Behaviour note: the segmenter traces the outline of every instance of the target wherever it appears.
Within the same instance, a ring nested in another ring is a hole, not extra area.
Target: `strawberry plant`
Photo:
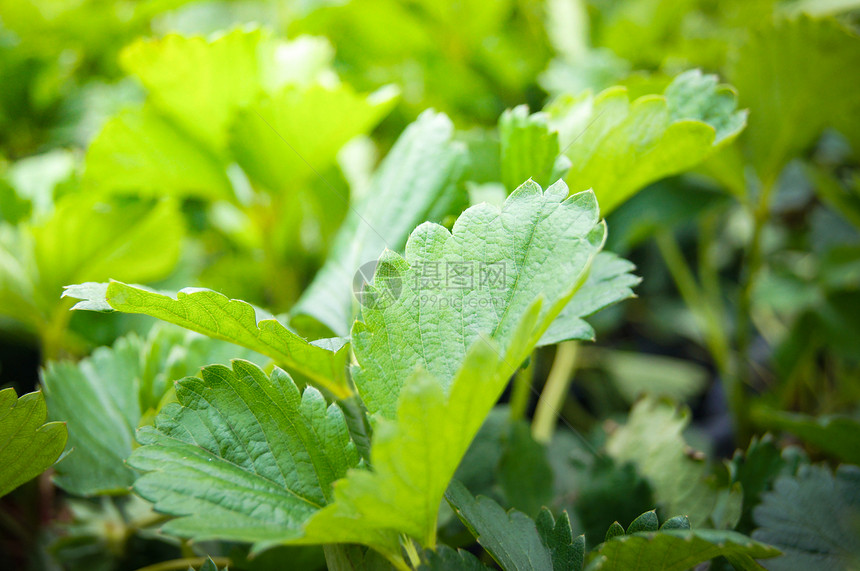
[[[349,571],[523,570],[854,569],[860,564],[858,293],[860,249],[855,78],[860,49],[853,3],[789,3],[521,0],[451,4],[371,0],[336,3],[215,3],[184,0],[136,5],[0,1],[0,78],[10,87],[0,98],[0,560],[11,569],[153,571],[294,569]]]

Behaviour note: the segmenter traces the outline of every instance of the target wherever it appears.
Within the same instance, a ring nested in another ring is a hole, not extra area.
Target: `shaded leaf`
[[[860,465],[860,420],[848,416],[826,415],[817,417],[763,408],[755,410],[754,416],[757,423],[771,429],[777,429],[792,433],[805,442],[824,452],[829,454],[842,461]]]
[[[507,512],[491,499],[483,496],[474,498],[463,485],[454,480],[445,496],[459,517],[481,544],[506,571],[550,571],[554,569],[549,549],[542,541],[534,522],[524,514],[515,510]]]
[[[238,349],[233,345],[174,328],[156,326],[144,340],[132,333],[116,341],[113,346],[96,349],[91,356],[76,363],[67,361],[49,362],[40,375],[51,418],[65,421],[69,431],[66,456],[56,469],[55,482],[67,492],[78,495],[91,495],[108,493],[125,493],[134,481],[135,473],[125,463],[135,444],[134,433],[145,414],[154,412],[176,379],[198,373],[200,367],[217,362],[225,363],[241,354],[252,359],[251,352]]]
[[[732,531],[671,529],[655,532],[643,532],[610,538],[594,551],[593,559],[586,569],[590,571],[645,569],[652,571],[684,571],[717,557],[727,557],[736,569],[753,571],[763,569],[754,559],[774,557],[780,553],[777,549]]]
[[[542,542],[550,551],[553,564],[553,571],[581,571],[584,565],[585,547],[585,535],[574,538],[572,532],[568,513],[564,512],[556,521],[548,508],[543,508],[536,518],[535,523]]]
[[[425,550],[422,564],[418,567],[418,571],[480,571],[490,569],[471,553],[462,549],[455,550],[445,545],[441,545],[435,550]]]
[[[772,544],[783,551],[784,556],[767,563],[768,570],[781,571],[825,569],[836,571],[857,569],[860,564],[860,476],[860,468],[844,464],[833,474],[824,466],[801,466],[796,476],[785,475],[778,478],[772,491],[763,494],[761,504],[754,509],[754,521],[760,527],[753,532],[754,539]]]

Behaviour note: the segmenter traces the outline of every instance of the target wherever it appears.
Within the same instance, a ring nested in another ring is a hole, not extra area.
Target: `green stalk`
[[[527,366],[519,369],[514,378],[509,408],[510,412],[510,421],[515,422],[524,418],[529,404],[534,372],[534,363],[536,355],[533,353]]]
[[[147,566],[138,569],[137,571],[169,571],[178,570],[183,571],[189,568],[197,567],[202,565],[210,558],[206,557],[187,557],[185,558],[170,560]],[[217,567],[228,567],[231,563],[231,559],[224,557],[213,557],[211,558]]]
[[[558,345],[556,355],[545,385],[539,399],[532,425],[532,436],[538,442],[547,444],[551,441],[557,422],[557,418],[566,397],[575,369],[579,344],[575,341],[565,341]]]

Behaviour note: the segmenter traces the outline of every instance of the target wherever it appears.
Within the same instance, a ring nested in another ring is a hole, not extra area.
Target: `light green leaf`
[[[237,108],[250,102],[261,89],[261,57],[264,34],[258,30],[248,31],[236,29],[210,41],[200,36],[188,37],[171,34],[159,39],[140,39],[123,50],[119,61],[126,71],[138,77],[149,92],[149,100],[180,127],[214,152],[219,153],[226,149],[228,127]]]
[[[259,543],[284,542],[300,536],[302,523],[332,499],[332,483],[358,464],[359,457],[350,439],[343,415],[337,405],[328,405],[320,392],[310,386],[301,393],[287,374],[277,368],[270,377],[252,363],[235,359],[232,370],[219,364],[203,368],[203,378],[187,377],[176,384],[177,403],[166,404],[153,427],[145,427],[137,434],[142,445],[129,458],[129,465],[146,473],[136,480],[134,491],[154,503],[157,510],[179,516],[162,527],[165,532],[200,540],[218,538]]]
[[[609,436],[606,447],[609,455],[620,462],[634,462],[640,474],[647,478],[653,487],[655,498],[669,513],[688,515],[693,526],[699,526],[707,523],[720,498],[720,491],[708,480],[708,470],[703,458],[686,452],[688,447],[682,434],[689,422],[689,410],[678,411],[670,402],[646,398],[637,403],[630,412],[627,423]],[[740,496],[732,496],[729,501],[740,502]]]
[[[176,202],[102,202],[76,194],[69,194],[59,201],[50,217],[32,226],[0,227],[0,313],[16,318],[33,330],[56,336],[58,331],[48,331],[54,318],[53,328],[61,322],[53,312],[66,310],[60,307],[59,297],[64,285],[90,280],[105,280],[112,276],[122,279],[146,281],[162,279],[172,270],[179,258],[181,238],[184,234],[184,223]]]
[[[809,147],[827,126],[850,130],[850,118],[858,113],[855,76],[845,71],[860,68],[860,37],[834,19],[814,19],[801,17],[791,20],[783,20],[774,25],[752,32],[750,39],[740,49],[728,74],[738,89],[742,104],[749,107],[751,114],[748,141],[754,164],[763,178],[772,182],[789,159]]]
[[[816,417],[763,408],[759,408],[753,413],[757,423],[764,427],[786,431],[795,435],[805,442],[820,450],[832,455],[842,461],[854,464],[860,464],[860,420],[848,416],[826,415]]]
[[[595,96],[561,97],[546,108],[560,134],[560,143],[571,162],[571,168],[565,179],[573,189],[592,188],[597,196],[604,214],[609,213],[645,186],[660,179],[690,169],[738,135],[745,124],[746,112],[734,110],[736,97],[732,88],[717,83],[716,77],[703,75],[696,69],[677,76],[662,96],[652,95],[640,97],[631,103],[624,88],[610,88]]]
[[[98,193],[130,193],[149,196],[192,196],[211,199],[232,198],[233,190],[226,173],[226,165],[213,154],[169,120],[164,118],[150,103],[140,107],[126,110],[109,120],[91,144],[87,152],[83,183],[86,188]]]
[[[763,569],[754,559],[774,557],[781,553],[776,549],[733,531],[665,529],[657,532],[643,532],[613,537],[602,544],[594,551],[593,560],[587,567],[587,571],[626,571],[632,569],[647,569],[651,571],[685,571],[716,557],[726,557],[736,569],[754,571]]]
[[[543,507],[535,521],[538,533],[545,547],[549,549],[553,563],[553,571],[582,571],[584,563],[585,549],[585,535],[574,538],[572,532],[569,517],[566,511],[556,520],[549,509]]]
[[[40,287],[45,293],[58,294],[64,285],[89,281],[101,281],[114,277],[125,280],[146,282],[163,278],[173,269],[179,258],[182,238],[184,234],[184,221],[177,205],[174,201],[146,202],[100,202],[77,195],[68,195],[56,207],[54,214],[47,222],[32,229],[35,247],[35,258],[39,271]]]
[[[33,392],[18,398],[14,388],[0,390],[0,498],[24,483],[39,475],[58,459],[64,448],[68,434],[65,424],[61,422],[46,422],[46,404],[41,392]]]
[[[594,329],[583,318],[593,314],[609,306],[634,296],[632,289],[641,282],[641,278],[631,273],[635,268],[634,264],[609,252],[599,252],[593,261],[587,280],[561,312],[541,338],[539,345],[544,346],[567,340],[594,340],[595,334]]]
[[[278,364],[301,373],[339,398],[353,394],[346,381],[346,364],[348,345],[338,344],[329,348],[310,342],[293,332],[272,316],[240,300],[232,300],[221,294],[210,290],[187,288],[176,293],[176,298],[139,287],[112,280],[104,290],[92,283],[67,287],[63,295],[83,300],[72,309],[109,310],[148,315],[212,337],[237,344],[272,358]]]
[[[319,85],[304,87],[288,87],[275,95],[265,96],[239,111],[232,125],[230,145],[237,162],[251,178],[276,194],[288,192],[333,163],[338,152],[349,140],[372,129],[391,109],[396,100],[396,90],[392,88],[381,90],[368,96],[357,94],[348,86],[342,84],[332,88]]]
[[[605,226],[599,222],[597,205],[592,192],[580,193],[568,198],[568,188],[560,181],[544,191],[535,183],[527,182],[509,196],[501,210],[485,203],[467,209],[456,222],[452,232],[428,222],[416,228],[407,242],[405,259],[389,250],[381,257],[373,286],[366,286],[362,320],[354,324],[352,334],[354,352],[361,368],[353,379],[369,411],[392,419],[400,390],[417,365],[426,370],[447,388],[463,360],[467,349],[480,337],[496,339],[503,354],[516,367],[526,355],[507,355],[512,337],[525,312],[539,297],[544,300],[532,347],[585,279],[589,266],[605,240]]]
[[[507,512],[493,500],[487,497],[474,498],[462,484],[455,480],[451,483],[446,498],[461,520],[480,543],[493,557],[505,571],[554,571],[553,563],[549,549],[542,541],[534,521],[524,514],[515,510]]]
[[[773,571],[798,571],[812,569],[826,569],[836,571],[856,570],[860,564],[860,482],[860,468],[850,465],[843,465],[837,469],[835,476],[824,466],[801,466],[796,477],[786,475],[777,479],[772,492],[764,493],[762,502],[754,511],[754,519],[759,527],[753,534],[754,539],[772,544],[784,552],[784,556],[768,563],[767,568]]]
[[[400,250],[412,230],[426,219],[437,202],[458,180],[465,163],[465,148],[453,141],[454,129],[450,120],[443,114],[426,111],[404,131],[376,172],[363,199],[351,209],[337,235],[327,261],[291,312],[295,317],[310,316],[338,335],[347,335],[354,316],[353,279],[359,267],[377,259],[384,249]]]
[[[501,181],[510,193],[524,181],[530,179],[545,187],[562,176],[569,166],[569,162],[560,152],[557,132],[550,130],[548,116],[544,113],[529,114],[527,106],[522,105],[513,109],[505,111],[499,119],[499,134],[501,142]]]
[[[69,431],[66,457],[57,465],[55,482],[69,493],[86,496],[107,493],[125,493],[134,481],[135,473],[124,463],[134,447],[134,431],[148,412],[152,414],[168,391],[172,389],[174,380],[197,373],[202,366],[217,362],[225,363],[243,353],[249,358],[254,358],[250,351],[243,351],[230,344],[168,326],[156,326],[144,340],[134,334],[121,338],[112,346],[96,349],[91,356],[76,363],[67,361],[49,362],[41,375],[51,419],[65,420]]]

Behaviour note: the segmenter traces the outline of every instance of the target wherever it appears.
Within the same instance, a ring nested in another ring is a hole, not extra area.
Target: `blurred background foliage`
[[[64,284],[115,279],[169,290],[195,284],[293,316],[293,326],[314,338],[341,332],[308,302],[330,285],[321,269],[327,258],[353,264],[342,244],[351,241],[349,205],[369,204],[380,183],[373,174],[402,132],[428,107],[448,116],[431,129],[446,169],[433,187],[439,198],[409,215],[447,223],[472,202],[501,200],[523,178],[565,179],[573,191],[594,188],[609,224],[609,249],[634,261],[643,280],[634,299],[595,316],[598,343],[542,348],[531,361],[527,386],[561,385],[555,405],[566,422],[558,430],[526,388],[487,423],[465,464],[487,468],[457,475],[472,489],[529,512],[546,503],[569,510],[592,544],[615,519],[625,523],[657,504],[670,516],[686,512],[700,525],[754,531],[753,509],[779,476],[814,491],[836,477],[824,468],[797,468],[811,460],[859,462],[855,444],[860,436],[860,129],[858,3],[850,0],[624,0],[483,0],[234,1],[0,0],[0,385],[26,392],[51,379],[102,344],[146,344],[149,367],[182,375],[207,362],[231,357],[223,348],[195,348],[173,331],[152,331],[149,319],[68,312],[71,303],[60,297]],[[68,499],[43,477],[2,500],[3,550],[23,569],[129,569],[178,555],[220,552],[241,569],[277,568],[280,549],[247,563],[242,547],[172,545],[149,528],[159,519],[144,502],[80,480],[82,469],[67,466],[66,491],[98,500]],[[537,457],[530,494],[508,489],[511,447],[549,447]],[[163,387],[134,404],[115,462],[169,391]],[[319,551],[293,549],[287,556],[311,568],[321,563]],[[667,491],[686,486],[698,503],[688,506]],[[182,356],[159,353],[160,336],[170,336]],[[464,531],[450,520],[444,529],[451,543]],[[772,512],[789,500],[775,493],[767,506]],[[667,434],[651,441],[643,458],[642,434]],[[155,379],[129,365],[128,379]],[[534,416],[533,434],[516,427]]]

